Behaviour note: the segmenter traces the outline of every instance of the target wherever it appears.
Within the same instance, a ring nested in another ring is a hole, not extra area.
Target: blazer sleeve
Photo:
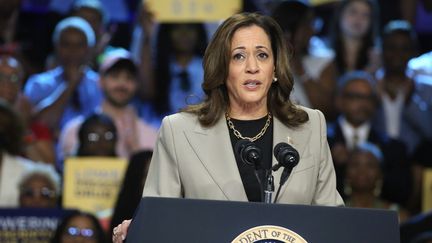
[[[336,188],[336,176],[332,159],[331,154],[327,140],[327,135],[326,124],[324,116],[321,111],[317,110],[315,111],[318,113],[320,133],[320,146],[319,165],[319,169],[316,189],[312,204],[318,205],[335,206],[344,206],[343,200],[338,192]]]
[[[179,174],[175,142],[174,143],[175,136],[172,122],[169,117],[165,117],[162,122],[155,148],[150,164],[148,175],[144,185],[143,196],[164,197],[182,197],[182,188]]]

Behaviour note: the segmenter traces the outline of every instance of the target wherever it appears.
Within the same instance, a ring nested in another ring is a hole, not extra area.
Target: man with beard
[[[134,153],[144,150],[152,150],[157,136],[157,131],[138,117],[135,109],[130,103],[136,93],[138,84],[138,70],[135,64],[130,57],[130,53],[122,49],[117,49],[108,53],[100,67],[100,86],[103,93],[104,97],[100,105],[96,111],[103,113],[111,117],[115,123],[118,135],[118,140],[116,150],[117,156],[128,159]],[[59,146],[59,155],[62,158],[75,154],[78,144],[77,134],[84,117],[80,117],[69,122],[62,131],[60,135]],[[110,139],[105,137],[100,139]]]
[[[378,195],[392,202],[405,203],[411,191],[409,165],[407,161],[406,146],[400,141],[395,139],[391,139],[371,124],[375,113],[378,107],[378,98],[373,85],[375,81],[371,75],[364,71],[354,71],[344,75],[339,82],[339,87],[336,98],[336,107],[340,113],[338,119],[333,123],[329,124],[328,129],[328,140],[331,150],[336,172],[337,182],[337,189],[341,195],[346,196],[345,189],[345,172],[349,154],[358,146],[367,142],[375,145],[379,147],[383,154],[383,176],[382,187],[377,190]]]

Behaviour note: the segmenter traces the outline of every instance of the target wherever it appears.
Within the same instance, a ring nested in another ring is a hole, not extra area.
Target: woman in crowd
[[[272,155],[273,146],[281,142],[290,143],[297,149],[301,159],[300,163],[293,169],[290,179],[281,189],[279,197],[275,199],[276,203],[340,206],[344,204],[336,189],[336,180],[332,161],[326,138],[325,118],[320,111],[294,105],[289,99],[293,84],[285,42],[282,31],[278,25],[272,18],[256,14],[243,13],[234,15],[226,20],[220,25],[206,51],[203,62],[204,72],[203,90],[207,96],[202,103],[187,107],[184,111],[164,118],[160,131],[160,135],[153,155],[144,189],[143,196],[174,197],[221,200],[244,201],[262,201],[259,179],[254,174],[254,168],[245,164],[234,152],[237,144],[244,138],[262,149],[262,159],[257,166],[265,170],[277,162]],[[120,242],[125,238],[130,221],[126,221],[114,229],[113,242]],[[275,184],[279,185],[282,169],[275,173]]]
[[[140,19],[142,31],[144,36],[142,42],[140,50],[141,55],[140,59],[142,74],[142,85],[139,93],[142,101],[149,102],[141,104],[139,108],[142,117],[152,123],[155,127],[159,128],[161,120],[164,116],[177,112],[188,104],[197,103],[202,99],[204,95],[201,88],[203,77],[202,58],[207,44],[207,33],[204,24],[200,23],[164,23],[160,24],[156,27],[152,13],[148,11],[145,5]],[[157,51],[153,53],[153,40]]]
[[[105,234],[98,220],[94,215],[87,213],[76,211],[75,212],[65,217],[58,226],[51,240],[52,243],[74,243],[78,242],[97,243],[108,243]]]
[[[311,108],[315,108],[320,110],[325,114],[327,119],[334,117],[334,104],[333,99],[336,82],[335,81],[336,70],[333,64],[331,55],[322,53],[324,51],[316,51],[312,44],[312,39],[315,31],[313,26],[315,14],[312,7],[303,1],[296,0],[282,1],[274,10],[272,16],[278,23],[284,32],[289,48],[290,62],[295,82],[293,91],[291,95],[292,100],[298,104]]]
[[[340,75],[352,70],[362,70],[374,73],[380,66],[380,53],[377,48],[378,23],[377,22],[377,6],[375,0],[342,0],[334,15],[330,44],[335,53],[335,57],[334,61]]]
[[[115,150],[117,139],[117,131],[114,123],[112,119],[108,116],[101,113],[94,113],[85,119],[80,128],[78,133],[79,143],[78,148],[76,154],[78,156],[101,156],[116,157],[116,150]]]
[[[347,206],[351,207],[370,208],[388,209],[395,210],[399,212],[400,221],[403,221],[407,219],[409,215],[407,211],[402,209],[399,205],[384,200],[380,198],[380,195],[382,187],[382,171],[383,155],[378,147],[371,143],[363,143],[354,149],[351,153],[348,159],[346,175],[346,185],[345,192],[348,198],[345,202]]]
[[[27,208],[56,208],[58,205],[58,200],[61,194],[60,183],[60,177],[53,167],[49,165],[41,164],[37,164],[32,168],[24,175],[19,184],[19,206]]]

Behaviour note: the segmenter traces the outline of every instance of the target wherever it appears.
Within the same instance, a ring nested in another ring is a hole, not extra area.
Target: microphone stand
[[[272,203],[272,194],[274,191],[274,179],[272,174],[272,170],[270,169],[271,170],[266,170],[266,175],[264,189],[264,203],[268,203],[268,204]]]

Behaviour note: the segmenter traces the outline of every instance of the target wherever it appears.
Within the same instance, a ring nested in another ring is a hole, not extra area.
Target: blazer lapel
[[[282,142],[290,144],[294,148],[299,152],[300,158],[299,164],[301,163],[302,157],[305,157],[307,144],[309,140],[310,134],[310,130],[302,129],[302,127],[294,128],[290,128],[286,126],[280,121],[276,118],[274,118],[273,147]],[[284,168],[282,167],[275,172],[273,172],[275,189],[275,194],[279,187],[280,178]],[[278,197],[281,198],[289,183],[292,177],[290,176],[281,189],[280,194]],[[272,163],[274,165],[278,163],[274,155]],[[297,165],[293,170],[291,174],[292,175],[296,170],[299,166]]]
[[[227,125],[223,115],[214,126],[210,128],[204,128],[198,124],[194,130],[195,131],[186,132],[186,136],[199,159],[215,182],[222,191],[228,200],[241,201],[248,201],[237,166],[232,147]]]

